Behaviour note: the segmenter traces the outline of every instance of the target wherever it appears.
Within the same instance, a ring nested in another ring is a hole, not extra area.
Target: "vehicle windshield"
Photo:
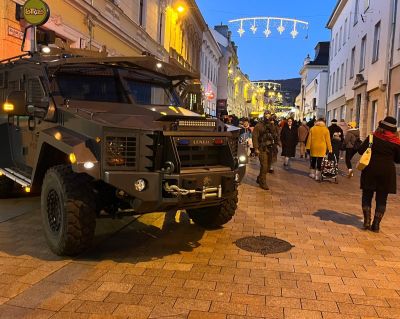
[[[57,82],[60,94],[66,99],[77,100],[105,102],[118,103],[129,103],[128,95],[130,94],[134,100],[135,104],[142,105],[175,106],[179,106],[179,102],[171,83],[165,78],[140,70],[129,70],[121,68],[115,68],[106,66],[96,67],[91,66],[87,67],[82,66],[80,67],[67,67],[63,68],[56,73]],[[126,93],[125,86],[128,91]]]

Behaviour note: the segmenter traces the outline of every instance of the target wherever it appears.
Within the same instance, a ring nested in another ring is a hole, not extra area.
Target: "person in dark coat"
[[[285,167],[289,166],[289,162],[290,158],[295,157],[296,151],[296,147],[298,143],[298,131],[297,127],[293,125],[293,120],[294,119],[290,118],[286,121],[288,122],[283,126],[280,137],[281,141],[282,149],[282,153],[281,155],[285,157],[284,165]]]
[[[344,136],[342,128],[338,125],[338,121],[334,118],[331,122],[331,126],[328,127],[330,134],[333,152],[336,158],[337,162],[338,163],[339,163],[340,151],[344,141]]]
[[[362,190],[362,207],[364,218],[364,229],[370,229],[375,232],[379,232],[380,224],[386,210],[388,194],[396,194],[397,188],[397,177],[395,163],[400,163],[400,139],[397,130],[397,122],[395,118],[387,116],[384,120],[379,122],[379,126],[373,135],[372,152],[370,163],[362,172],[361,176],[360,187]],[[363,154],[369,146],[369,136],[358,149],[359,154]],[[376,206],[374,219],[371,227],[371,210],[374,193],[375,193]]]

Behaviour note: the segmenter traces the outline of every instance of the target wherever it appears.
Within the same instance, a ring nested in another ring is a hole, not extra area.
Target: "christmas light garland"
[[[273,28],[277,25],[276,29],[281,36],[288,28],[291,29],[290,34],[294,40],[299,34],[299,27],[305,29],[308,33],[308,27],[309,23],[305,21],[294,19],[289,18],[273,17],[251,17],[247,18],[242,18],[230,20],[229,23],[239,24],[239,27],[237,31],[241,38],[246,32],[245,26],[250,24],[249,29],[255,35],[261,25],[265,25],[265,28],[263,32],[266,38],[270,37],[273,32]]]

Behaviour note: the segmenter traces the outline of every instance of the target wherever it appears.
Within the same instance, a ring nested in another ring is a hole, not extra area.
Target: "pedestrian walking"
[[[281,155],[285,158],[284,161],[284,166],[288,168],[289,164],[290,158],[295,157],[296,151],[296,147],[298,143],[298,131],[297,127],[294,126],[294,121],[291,117],[287,121],[287,122],[283,128],[282,129],[280,137],[282,147],[282,151]]]
[[[266,176],[269,170],[272,159],[273,154],[273,150],[276,146],[278,142],[278,135],[276,134],[276,130],[271,122],[271,115],[267,110],[264,114],[263,121],[260,121],[254,128],[252,137],[253,141],[253,146],[257,155],[259,156],[260,166],[260,170],[259,174],[257,178],[257,182],[263,190],[269,190],[267,183],[267,178]]]
[[[340,153],[340,151],[343,145],[344,140],[344,136],[343,131],[339,125],[338,127],[338,123],[336,119],[331,120],[331,126],[328,127],[330,134],[331,141],[332,145],[333,153],[335,155],[337,163],[339,163]]]
[[[315,116],[307,122],[307,126],[308,125],[310,129],[315,125],[316,121],[316,117]]]
[[[298,139],[300,146],[300,158],[307,158],[306,148],[306,144],[309,133],[309,127],[307,126],[307,122],[304,120],[303,120],[298,130]]]
[[[343,133],[343,138],[345,138],[348,130],[349,129],[348,125],[345,120],[346,119],[341,119],[339,123],[338,122],[338,126],[342,129]],[[340,159],[342,160],[344,157],[345,148],[342,145],[340,152]]]
[[[397,188],[397,177],[395,163],[400,164],[400,140],[397,131],[397,122],[395,118],[387,116],[384,120],[379,122],[379,126],[373,135],[372,146],[372,151],[369,165],[363,170],[361,175],[360,186],[362,190],[362,207],[364,218],[364,229],[370,229],[375,232],[379,232],[380,227],[380,223],[386,211],[388,194],[396,194]],[[363,154],[369,146],[369,137],[362,144],[358,150],[359,154]],[[373,222],[371,227],[371,220],[372,200],[375,194],[376,203],[375,214]]]
[[[274,164],[277,162],[278,158],[278,152],[279,140],[275,143],[271,151],[272,151],[271,160],[269,164],[269,167],[268,172],[271,174],[275,173],[274,172]],[[280,135],[280,131],[279,127],[277,123],[277,118],[275,114],[271,114],[270,119],[271,124],[271,128],[273,131],[273,135],[279,137]]]
[[[352,160],[354,156],[357,152],[359,147],[360,147],[362,142],[360,139],[360,132],[358,128],[357,127],[357,123],[355,122],[349,122],[348,125],[349,128],[346,134],[344,141],[344,147],[346,152],[345,155],[346,166],[348,170],[348,177],[350,178],[354,176],[352,165]]]
[[[319,181],[321,178],[321,167],[323,158],[326,156],[327,152],[332,153],[332,146],[330,137],[330,133],[322,117],[315,122],[314,126],[310,129],[309,136],[307,140],[306,149],[310,151],[311,160],[310,161],[310,172],[309,176]]]

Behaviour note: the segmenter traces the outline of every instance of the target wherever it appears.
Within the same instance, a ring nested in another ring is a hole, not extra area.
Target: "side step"
[[[13,170],[9,168],[0,168],[0,175],[3,175],[12,180],[23,187],[26,188],[31,186],[32,181],[28,178]]]

